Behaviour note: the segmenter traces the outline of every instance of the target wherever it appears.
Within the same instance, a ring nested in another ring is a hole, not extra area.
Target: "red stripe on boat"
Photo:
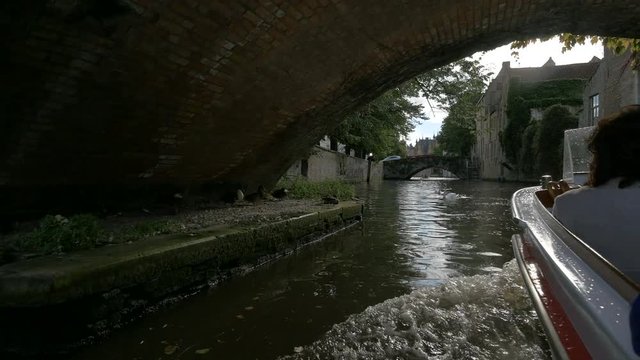
[[[550,285],[545,277],[541,267],[546,267],[536,259],[535,252],[529,242],[523,239],[523,256],[526,266],[527,271],[554,327],[566,352],[570,359],[575,359],[584,360],[592,358],[563,308],[561,304],[556,298],[553,293]]]

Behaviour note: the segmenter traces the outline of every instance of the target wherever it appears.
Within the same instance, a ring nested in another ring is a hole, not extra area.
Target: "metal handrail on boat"
[[[552,358],[555,359],[568,360],[569,356],[563,346],[560,337],[556,331],[552,321],[543,303],[543,301],[535,290],[535,286],[530,276],[523,276],[523,281],[532,301],[533,305],[540,320],[543,324],[543,329],[550,344],[550,349],[552,353]],[[523,244],[521,235],[515,234],[512,238],[512,243],[515,258],[520,270],[521,274],[527,274],[528,272],[526,268],[525,262],[522,256],[522,248]]]

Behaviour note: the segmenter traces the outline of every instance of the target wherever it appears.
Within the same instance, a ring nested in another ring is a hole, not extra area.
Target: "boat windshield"
[[[587,143],[589,137],[595,128],[592,126],[588,127],[566,130],[564,133],[564,141],[563,178],[569,185],[583,185],[586,183],[589,170],[589,164],[592,156],[588,150]]]

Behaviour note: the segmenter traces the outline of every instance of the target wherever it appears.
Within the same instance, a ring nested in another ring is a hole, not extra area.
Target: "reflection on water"
[[[298,358],[384,358],[392,355],[401,358],[519,358],[536,359],[544,357],[535,316],[529,306],[515,270],[502,271],[504,264],[513,258],[509,241],[511,235],[517,231],[510,218],[509,199],[518,186],[513,184],[453,181],[412,181],[408,182],[385,182],[359,191],[367,204],[364,226],[340,234],[253,272],[155,312],[113,333],[109,337],[77,354],[77,359],[152,359],[165,358],[200,359],[205,357],[223,359],[272,359],[289,354]]]
[[[509,240],[511,235],[519,230],[511,220],[509,206],[510,196],[517,187],[512,184],[503,185],[494,183],[447,181],[440,182],[426,181],[396,183],[398,213],[396,226],[398,251],[416,272],[411,281],[412,288],[437,284],[454,276],[463,275],[472,275],[499,270],[505,262],[513,257]]]

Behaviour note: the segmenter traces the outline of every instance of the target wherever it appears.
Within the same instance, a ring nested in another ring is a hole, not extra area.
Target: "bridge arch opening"
[[[8,1],[3,3],[2,34],[7,50],[0,61],[5,85],[1,89],[0,158],[0,215],[28,208],[44,194],[59,193],[59,199],[80,198],[86,202],[102,193],[121,193],[130,188],[132,197],[141,188],[159,192],[201,188],[214,193],[238,186],[250,189],[272,185],[301,154],[338,124],[345,115],[396,85],[416,75],[481,50],[487,50],[514,40],[566,32],[640,38],[640,3],[633,0],[569,0],[433,1],[411,0],[400,3],[380,0],[363,5],[357,2],[283,0],[277,4],[240,0],[231,2],[200,0],[187,2],[151,0],[110,1],[118,10],[108,16],[94,11],[88,4],[58,0],[33,2]]]
[[[460,178],[466,178],[466,159],[461,157],[430,155],[423,155],[421,156],[409,157],[398,160],[384,162],[383,169],[384,179],[391,180],[409,180],[417,173],[425,169],[434,168],[446,169]]]
[[[420,169],[414,173],[410,175],[409,179],[414,179],[418,178],[422,179],[429,178],[441,178],[460,179],[464,179],[464,176],[462,177],[458,175],[444,167],[433,166],[431,167],[427,167]]]

